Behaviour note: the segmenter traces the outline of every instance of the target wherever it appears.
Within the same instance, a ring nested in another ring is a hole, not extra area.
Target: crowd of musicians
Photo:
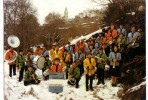
[[[58,44],[53,44],[51,49],[47,51],[47,47],[40,48],[39,45],[34,53],[28,50],[27,53],[24,53],[23,50],[19,50],[19,52],[17,56],[15,61],[9,63],[9,76],[12,77],[12,75],[16,75],[16,70],[19,71],[19,82],[21,82],[24,78],[24,85],[26,86],[30,84],[39,84],[40,82],[37,75],[35,74],[36,68],[34,68],[32,62],[33,59],[36,55],[43,56],[45,57],[44,69],[43,67],[42,72],[43,73],[47,70],[47,73],[53,72],[63,73],[65,77],[68,81],[67,83],[70,85],[74,86],[79,89],[79,80],[80,82],[82,76],[84,75],[86,79],[86,91],[90,90],[93,91],[93,80],[97,78],[98,81],[96,85],[103,84],[104,86],[105,82],[105,79],[111,79],[111,84],[114,88],[118,83],[121,76],[122,70],[124,63],[124,59],[126,55],[130,54],[130,57],[133,58],[134,56],[135,51],[139,48],[139,43],[141,36],[140,32],[134,27],[136,26],[131,26],[131,30],[128,34],[124,27],[121,23],[118,27],[112,24],[110,28],[105,31],[102,31],[102,33],[98,33],[98,36],[95,38],[90,37],[88,40],[83,39],[79,41],[74,45],[71,45],[70,41],[66,46],[59,48]],[[13,48],[11,47],[10,46],[9,51],[6,55],[5,59],[10,60],[13,56]],[[45,75],[43,74],[43,80],[50,80],[49,75]],[[125,58],[129,59],[131,58],[127,57]]]

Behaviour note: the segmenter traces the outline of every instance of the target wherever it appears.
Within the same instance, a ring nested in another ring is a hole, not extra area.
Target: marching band
[[[86,91],[90,90],[93,91],[93,81],[96,73],[98,80],[97,85],[101,84],[99,83],[105,84],[105,75],[106,71],[111,77],[112,82],[112,86],[116,86],[118,83],[117,78],[119,78],[121,73],[121,67],[123,62],[126,49],[131,52],[130,50],[134,51],[139,45],[139,41],[141,37],[141,33],[137,32],[134,26],[131,27],[131,31],[128,35],[125,28],[124,30],[122,23],[119,29],[116,29],[114,25],[113,26],[112,24],[110,29],[104,33],[99,33],[98,37],[94,38],[91,38],[87,40],[82,39],[82,40],[77,42],[76,45],[72,46],[69,41],[67,46],[60,49],[58,44],[53,44],[51,49],[49,50],[48,51],[46,47],[43,47],[43,49],[39,46],[37,46],[37,48],[35,52],[31,52],[29,49],[26,54],[22,51],[24,50],[19,50],[19,54],[14,50],[12,49],[17,47],[19,46],[13,46],[12,43],[10,47],[7,51],[5,55],[5,61],[7,61],[9,65],[9,76],[12,77],[12,69],[13,71],[13,75],[16,75],[16,67],[19,72],[19,80],[17,81],[21,82],[24,77],[24,85],[26,86],[30,84],[39,84],[40,82],[39,78],[38,77],[35,73],[34,69],[38,68],[42,70],[42,74],[43,78],[44,81],[49,79],[49,73],[63,73],[68,82],[69,85],[76,85],[76,88],[79,88],[79,80],[80,82],[82,76],[85,75],[86,81]],[[111,66],[107,68],[111,71],[107,72],[105,66]],[[42,57],[43,59],[40,58]],[[110,62],[109,64],[107,63]],[[24,73],[25,70],[25,75]]]

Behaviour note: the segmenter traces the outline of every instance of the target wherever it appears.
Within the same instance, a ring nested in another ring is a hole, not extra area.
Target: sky
[[[44,22],[45,17],[50,13],[48,12],[56,12],[62,15],[63,17],[64,15],[64,11],[67,6],[69,19],[70,18],[74,18],[77,14],[78,16],[78,13],[85,11],[83,10],[99,8],[101,7],[97,6],[97,4],[92,2],[91,0],[30,0],[32,3],[33,7],[37,10],[37,14],[38,22],[42,25]]]

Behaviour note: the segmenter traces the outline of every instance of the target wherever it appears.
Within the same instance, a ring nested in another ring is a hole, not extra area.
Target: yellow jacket
[[[71,61],[71,55],[69,54],[67,54],[64,62],[66,62],[66,63]]]
[[[84,61],[84,66],[85,74],[88,75],[89,74],[94,75],[95,72],[96,62],[94,58],[91,58],[91,63],[89,59],[90,58],[86,58]]]
[[[65,58],[65,60],[63,56],[62,66],[66,66],[66,62],[67,63],[71,61],[71,55],[69,54],[67,54]]]
[[[50,52],[51,59],[54,60],[57,56],[61,61],[62,59],[62,52],[60,50],[56,53],[54,49],[51,49]]]

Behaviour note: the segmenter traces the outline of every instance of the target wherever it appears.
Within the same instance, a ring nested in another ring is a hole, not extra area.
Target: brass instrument
[[[133,47],[134,46],[136,41],[138,37],[137,35],[136,37],[134,37],[128,47]]]
[[[15,61],[16,59],[17,53],[14,49],[12,52],[12,56],[10,56],[8,60],[6,58],[5,61],[9,63],[10,63]],[[6,56],[6,54],[10,51],[8,50],[7,50],[4,56],[5,58]]]
[[[11,48],[16,48],[20,45],[20,41],[18,37],[13,35],[10,35],[7,40],[9,46],[13,47]],[[16,59],[17,53],[14,49],[12,52],[13,53],[12,56],[11,55],[7,61],[7,59],[3,59],[7,62],[10,63],[15,61]],[[6,54],[10,51],[8,50],[7,50],[4,56],[5,58],[6,56]]]
[[[34,74],[30,74],[30,75],[33,79],[33,81],[34,79],[37,84],[39,82],[37,81],[39,80],[35,79],[35,75]]]
[[[115,53],[113,63],[113,67],[114,69],[116,65],[116,61],[114,61],[114,60],[118,59],[116,57],[116,53]]]
[[[136,41],[138,37],[137,35],[135,38],[133,38],[131,45],[134,46]]]
[[[92,74],[92,66],[88,66],[87,71],[89,76],[93,75]]]
[[[104,59],[96,56],[94,57],[98,59],[98,63],[104,63],[102,62],[106,60]]]
[[[30,61],[31,59],[30,60],[30,55],[27,55],[25,59],[26,61]]]
[[[120,49],[121,48],[122,40],[120,37],[118,43],[118,48]]]

